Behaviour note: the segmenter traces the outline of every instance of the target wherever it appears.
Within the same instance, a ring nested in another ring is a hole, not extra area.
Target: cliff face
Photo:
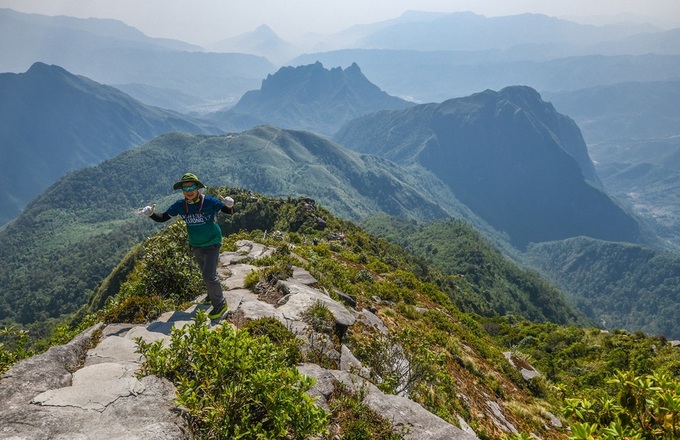
[[[185,311],[168,312],[149,325],[118,324],[96,325],[64,346],[54,347],[43,354],[20,362],[7,372],[0,383],[0,397],[5,404],[0,411],[0,420],[5,438],[40,439],[62,437],[164,439],[191,438],[188,427],[174,403],[174,385],[155,376],[135,377],[143,359],[136,349],[135,337],[147,341],[168,340],[171,330],[192,323],[197,311],[207,307],[198,302]],[[243,287],[245,278],[255,267],[241,262],[246,259],[266,255],[274,250],[249,241],[241,241],[239,251],[222,253],[220,272],[229,306],[226,320],[215,325],[232,325],[263,317],[274,317],[283,322],[302,338],[310,329],[303,319],[304,311],[320,301],[334,316],[336,329],[344,331],[359,323],[381,332],[386,331],[385,325],[377,315],[367,310],[357,311],[332,299],[326,293],[312,287],[318,283],[307,271],[296,268],[291,278],[279,282],[279,288],[287,294],[274,304],[258,299],[258,295]],[[408,428],[407,439],[473,439],[478,437],[459,415],[460,428],[448,423],[405,396],[384,394],[376,387],[350,371],[361,371],[361,364],[345,345],[330,355],[340,368],[331,370],[309,363],[297,366],[301,372],[316,379],[316,383],[309,392],[321,407],[327,406],[326,399],[338,383],[364,392],[364,403],[390,421],[396,427]],[[499,404],[489,396],[486,401],[488,416],[501,432],[517,432],[512,420],[504,415]]]

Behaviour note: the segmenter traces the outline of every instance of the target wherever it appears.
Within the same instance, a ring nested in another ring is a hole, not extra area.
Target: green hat
[[[205,186],[198,178],[195,174],[191,173],[185,173],[182,177],[180,181],[176,182],[173,186],[173,189],[176,190],[181,189],[183,183],[188,182],[195,182],[197,185],[199,189],[205,187]]]

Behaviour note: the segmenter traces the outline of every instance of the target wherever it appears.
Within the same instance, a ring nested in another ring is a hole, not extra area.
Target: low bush
[[[290,366],[289,352],[275,345],[266,338],[255,338],[245,331],[234,331],[229,325],[211,330],[205,312],[199,311],[193,324],[172,332],[170,347],[164,348],[161,342],[147,343],[138,338],[139,351],[146,357],[139,374],[153,374],[170,379],[177,387],[177,403],[185,408],[194,434],[201,439],[247,438],[252,439],[276,439],[291,438],[300,439],[325,432],[328,416],[306,393],[313,383],[313,379],[303,375],[295,368]]]

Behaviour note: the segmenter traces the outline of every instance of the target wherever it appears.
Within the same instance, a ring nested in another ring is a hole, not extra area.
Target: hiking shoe
[[[209,319],[214,320],[219,319],[228,309],[228,304],[225,302],[223,306],[216,308],[214,307],[208,315]]]

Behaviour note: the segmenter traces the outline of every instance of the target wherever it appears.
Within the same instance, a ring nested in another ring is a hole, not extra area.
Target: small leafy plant
[[[342,383],[338,383],[329,397],[328,402],[332,413],[331,418],[331,424],[336,430],[334,438],[365,440],[399,440],[404,438],[401,432],[397,431],[391,422],[363,403],[364,391],[354,392]]]
[[[277,439],[290,438],[301,439],[324,432],[327,424],[327,415],[306,393],[313,383],[313,379],[303,375],[291,365],[289,353],[273,344],[267,337],[253,337],[246,331],[235,331],[229,325],[210,330],[205,312],[198,311],[194,325],[188,325],[180,330],[173,329],[170,346],[164,349],[160,341],[149,344],[137,339],[139,350],[146,358],[140,374],[153,374],[167,378],[177,385],[177,403],[186,408],[189,421],[195,434],[202,439]]]
[[[28,332],[13,326],[9,326],[0,329],[0,373],[2,373],[15,363],[31,355],[27,348],[28,342]]]
[[[240,329],[247,332],[254,337],[266,337],[275,345],[288,353],[287,358],[290,365],[295,365],[302,361],[302,353],[300,347],[302,341],[299,339],[277,319],[273,317],[266,317],[246,322]]]
[[[680,438],[680,383],[669,376],[657,373],[638,376],[631,372],[618,372],[608,381],[619,389],[617,399],[604,396],[588,399],[567,399],[563,412],[571,420],[572,440],[585,440],[596,439],[609,440],[624,439],[649,440],[653,439],[668,440]]]

